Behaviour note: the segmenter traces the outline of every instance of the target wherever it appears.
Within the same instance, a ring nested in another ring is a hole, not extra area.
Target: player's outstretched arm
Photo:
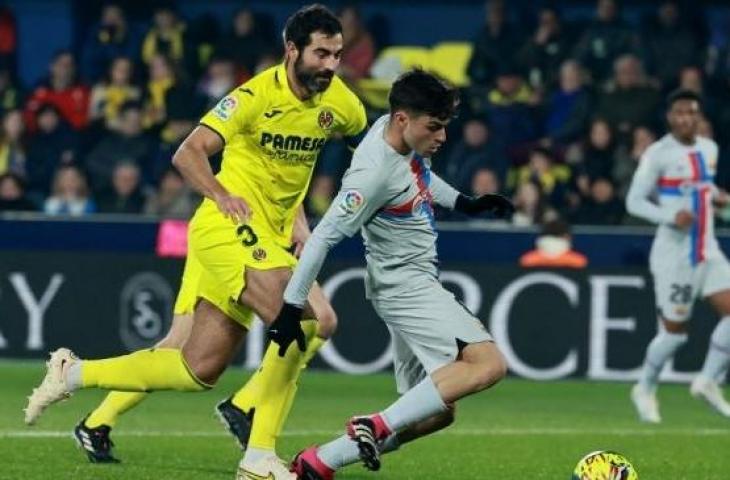
[[[650,200],[656,189],[657,182],[661,174],[658,159],[652,158],[647,152],[642,157],[632,180],[632,182],[626,198],[626,204],[627,210],[630,214],[635,216],[657,224],[674,224],[678,212],[673,209],[663,207]]]
[[[330,249],[340,241],[344,236],[332,223],[332,218],[325,215],[304,246],[297,266],[284,294],[284,304],[278,316],[270,326],[268,332],[269,339],[279,345],[279,355],[284,356],[290,344],[296,341],[299,349],[304,351],[306,347],[304,334],[300,326],[304,305],[312,286],[318,275]]]
[[[174,165],[195,190],[206,197],[216,202],[217,206],[225,216],[236,222],[243,222],[250,216],[251,212],[245,201],[239,197],[231,195],[218,181],[213,173],[208,159],[223,148],[223,142],[219,134],[207,127],[201,125],[196,128],[183,142],[174,155],[172,161]]]
[[[475,198],[463,194],[459,192],[433,172],[431,172],[431,192],[436,203],[442,206],[471,216],[486,213],[490,213],[500,218],[509,218],[514,212],[514,207],[511,201],[506,197],[496,194],[488,194]]]

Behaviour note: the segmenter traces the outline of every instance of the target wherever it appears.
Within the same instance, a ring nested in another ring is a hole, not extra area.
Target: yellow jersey
[[[216,178],[229,192],[246,200],[253,212],[250,222],[258,228],[266,228],[284,245],[290,241],[292,225],[298,208],[305,197],[318,155],[329,138],[336,134],[351,138],[361,137],[367,126],[365,110],[359,99],[338,77],[334,76],[328,89],[304,101],[297,98],[288,85],[285,64],[280,64],[257,75],[230,93],[202,118],[200,123],[218,134],[225,143],[221,169]]]

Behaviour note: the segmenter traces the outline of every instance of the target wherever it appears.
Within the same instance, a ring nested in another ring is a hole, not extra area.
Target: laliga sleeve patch
[[[221,120],[226,122],[230,118],[238,106],[238,102],[235,97],[229,95],[220,100],[218,104],[213,108],[213,114]]]
[[[339,205],[341,211],[346,214],[354,214],[360,209],[364,202],[364,198],[361,193],[355,190],[350,190],[345,192]]]

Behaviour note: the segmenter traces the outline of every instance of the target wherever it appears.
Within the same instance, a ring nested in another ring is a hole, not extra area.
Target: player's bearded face
[[[330,85],[335,72],[339,65],[342,48],[342,38],[340,34],[329,37],[315,31],[312,35],[312,42],[303,49],[297,57],[294,66],[294,73],[299,83],[312,93],[319,93],[325,91]]]

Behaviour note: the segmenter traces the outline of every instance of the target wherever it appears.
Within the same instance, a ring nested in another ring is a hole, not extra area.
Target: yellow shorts
[[[175,315],[189,315],[193,313],[197,300],[197,295],[198,287],[202,273],[202,267],[192,251],[193,250],[189,250],[186,259],[180,287],[178,293],[173,311]]]
[[[298,260],[277,241],[278,237],[267,228],[255,224],[245,225],[235,225],[221,214],[214,202],[206,199],[195,213],[189,225],[189,251],[177,306],[190,305],[191,294],[186,292],[191,289],[196,290],[192,305],[200,298],[204,298],[243,326],[249,329],[254,313],[238,301],[245,287],[245,269],[268,270],[282,268],[294,269]],[[189,282],[193,282],[193,286],[185,285]]]

